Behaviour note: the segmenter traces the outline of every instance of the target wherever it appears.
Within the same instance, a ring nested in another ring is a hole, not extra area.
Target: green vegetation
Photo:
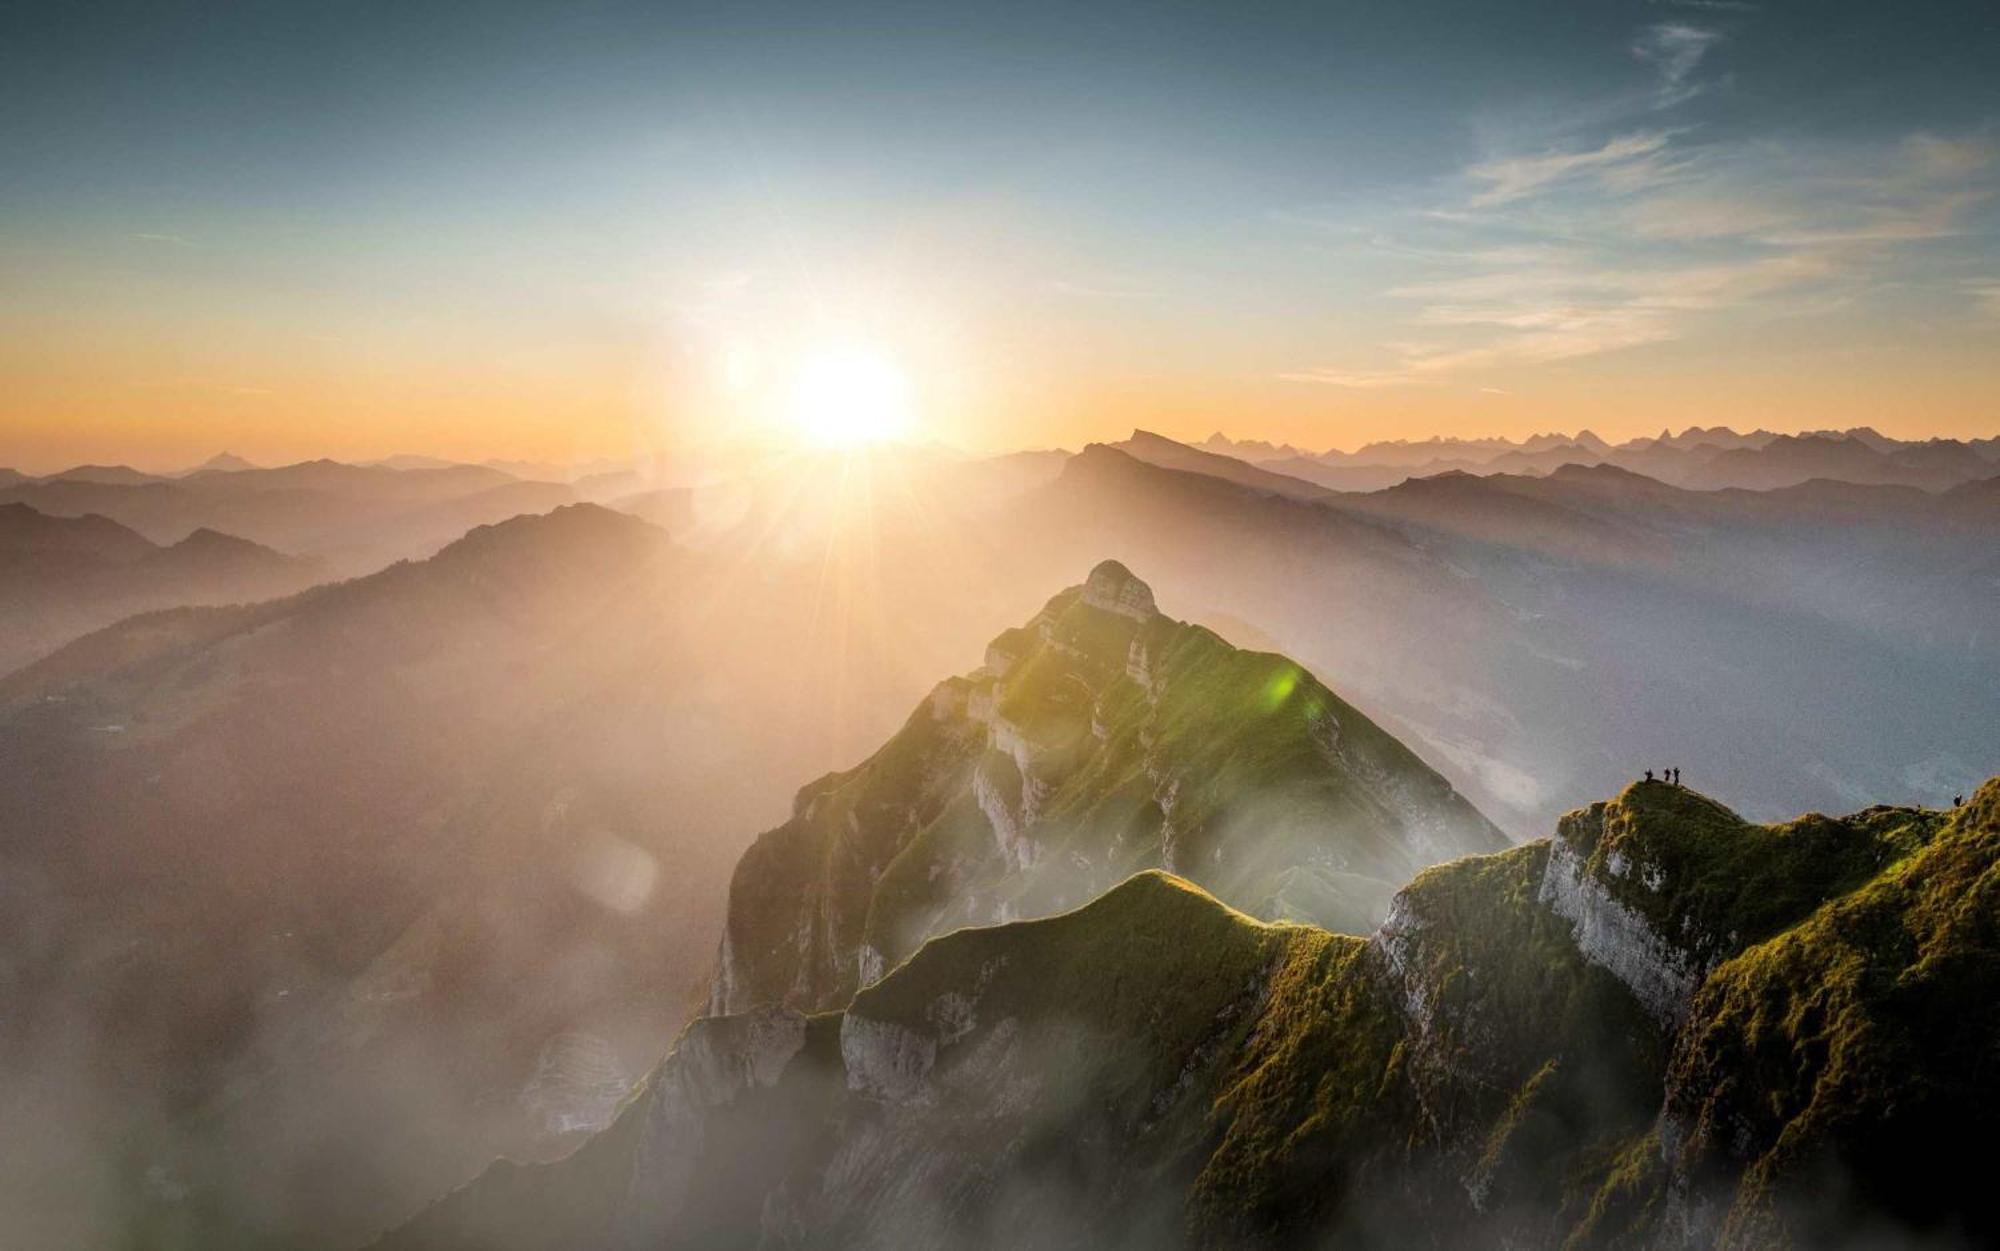
[[[937,1027],[933,1015],[938,997],[978,987],[976,1011],[982,1019],[1083,1021],[1143,1046],[1143,1079],[1156,1084],[1171,1076],[1157,1066],[1178,1063],[1210,1030],[1218,1008],[1252,991],[1274,953],[1300,937],[1325,937],[1298,927],[1266,924],[1228,908],[1187,881],[1150,870],[1134,876],[1080,909],[1043,920],[952,932],[932,940],[889,977],[857,993],[847,1014],[926,1031]]]
[[[1718,967],[1701,990],[1671,1075],[1670,1114],[1689,1129],[1680,1164],[1689,1171],[1745,1170],[1723,1239],[1731,1246],[1817,1245],[1862,1213],[1888,1213],[1903,1223],[1990,1241],[2000,1236],[2000,1216],[1981,1198],[1988,1180],[1985,1154],[1964,1135],[2000,1115],[2000,780],[1990,781],[1948,822],[1933,813],[1909,818],[1934,832],[1927,843],[1795,926]],[[1877,810],[1856,819],[1863,828],[1896,822]],[[1826,1201],[1809,1206],[1796,1202],[1800,1193],[1820,1192]]]
[[[1777,826],[1752,825],[1715,801],[1683,787],[1643,782],[1631,786],[1615,799],[1564,819],[1561,834],[1586,857],[1587,868],[1622,902],[1649,918],[1657,932],[1691,944],[1699,956],[1714,958],[1763,940],[1800,920],[1825,901],[1850,892],[1929,841],[1944,821],[1942,815],[1913,809],[1877,807],[1839,820],[1814,813]]]
[[[815,1008],[838,1007],[864,982],[909,956],[929,937],[960,927],[1066,911],[1143,869],[1162,868],[1188,877],[1238,908],[1364,934],[1378,921],[1396,884],[1436,855],[1501,847],[1504,839],[1434,772],[1287,658],[1235,649],[1210,631],[1149,612],[1150,590],[1108,561],[1090,585],[1058,593],[1029,625],[1004,632],[988,650],[994,665],[946,683],[871,760],[802,790],[794,820],[762,837],[740,864],[731,892],[730,939],[716,1009],[779,1001]]]
[[[1407,1051],[1393,1000],[1365,971],[1366,945],[1359,940],[1314,931],[1291,943],[1270,979],[1266,1005],[1225,1071],[1209,1119],[1215,1143],[1194,1185],[1189,1202],[1189,1226],[1199,1242],[1257,1239],[1312,1226],[1338,1207],[1355,1184],[1350,1161],[1374,1155],[1405,1137],[1413,1106],[1406,1071]]]
[[[1143,871],[1086,905],[1043,920],[945,933],[856,995],[846,1013],[818,1016],[782,1081],[710,1116],[703,1176],[663,1230],[722,1244],[756,1241],[775,1219],[833,1242],[1203,1246],[1816,1246],[1905,1230],[1988,1243],[2000,1232],[1983,1200],[1985,1157],[1972,1143],[2000,1106],[2000,778],[1954,816],[1890,809],[1753,827],[1698,795],[1637,790],[1565,820],[1564,835],[1604,881],[1642,880],[1662,913],[1761,938],[1713,969],[1679,1030],[1649,1013],[1614,975],[1580,954],[1569,923],[1539,901],[1553,848],[1545,842],[1451,862],[1418,875],[1372,940],[1250,918],[1180,877]],[[1731,849],[1741,855],[1747,884],[1727,881]],[[1788,894],[1759,875],[1794,872]]]

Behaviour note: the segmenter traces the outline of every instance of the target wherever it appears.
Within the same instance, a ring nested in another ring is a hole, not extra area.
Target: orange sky
[[[1119,438],[1137,425],[1196,440],[1215,430],[1323,449],[1379,439],[1593,430],[1612,439],[1697,424],[1794,430],[1868,425],[1900,437],[2000,435],[2000,139],[1988,14],[1972,5],[1589,4],[1552,23],[1535,3],[1279,7],[1256,22],[1218,6],[943,6],[927,16],[805,5],[786,17],[612,0],[582,7],[137,6],[113,23],[26,5],[0,47],[0,465],[37,472],[91,460],[175,469],[225,449],[261,462],[415,454],[572,461],[775,433],[799,362],[859,343],[906,375],[923,436],[981,452]]]
[[[177,469],[227,449],[262,463],[414,453],[461,459],[583,460],[689,447],[747,429],[784,427],[768,395],[735,396],[715,383],[701,343],[655,346],[613,337],[549,342],[531,353],[501,339],[356,345],[336,339],[282,342],[219,332],[21,328],[0,349],[0,465],[46,473],[77,463],[128,463],[144,469]],[[983,452],[1121,438],[1135,426],[1194,440],[1216,430],[1321,449],[1383,438],[1507,435],[1588,428],[1613,439],[1695,424],[1796,430],[1866,424],[1898,437],[1984,437],[1998,432],[1993,371],[1982,362],[1933,353],[1922,369],[1850,356],[1818,369],[1785,357],[1715,362],[1699,373],[1646,348],[1464,385],[1355,389],[1298,382],[1258,373],[1239,345],[1220,342],[1205,360],[1132,345],[1132,328],[1110,325],[1095,341],[1043,339],[1033,357],[1019,353],[1023,331],[996,336],[1011,350],[1009,361],[990,361],[958,344],[950,355],[880,346],[908,374],[919,414],[915,435]]]

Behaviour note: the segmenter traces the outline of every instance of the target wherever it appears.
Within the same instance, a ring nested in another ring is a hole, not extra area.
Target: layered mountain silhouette
[[[20,503],[52,516],[73,517],[94,514],[111,519],[162,545],[176,542],[197,529],[214,529],[292,554],[319,559],[337,576],[371,573],[397,560],[429,556],[472,527],[573,503],[580,497],[566,484],[525,481],[491,468],[464,465],[403,469],[320,460],[273,468],[258,468],[237,460],[219,458],[181,477],[167,478],[120,468],[84,467],[49,477],[0,484],[0,504]]]
[[[1286,657],[1239,651],[1208,631],[1160,614],[1149,587],[1116,561],[1104,561],[1026,624],[995,638],[979,671],[941,683],[898,733],[862,766],[819,780],[798,793],[792,820],[758,839],[737,867],[709,1011],[719,1015],[773,1003],[811,1011],[837,1007],[938,932],[1071,908],[1141,868],[1177,870],[1254,915],[1305,919],[1358,933],[1374,928],[1397,884],[1424,864],[1505,845],[1505,839],[1436,773]]]
[[[1349,453],[1337,449],[1317,454],[1255,441],[1237,442],[1217,433],[1200,448],[1338,491],[1370,491],[1392,486],[1403,479],[1449,472],[1546,474],[1567,465],[1612,465],[1693,489],[1770,489],[1822,478],[1861,484],[1900,484],[1938,490],[1975,478],[1992,476],[2000,462],[2000,440],[1893,440],[1869,428],[1784,435],[1761,430],[1743,434],[1721,426],[1630,439],[1614,446],[1586,429],[1573,436],[1551,433],[1520,440],[1443,438],[1371,443]]]
[[[1427,870],[1405,889],[1371,938],[1253,920],[1181,878],[1149,870],[1062,916],[938,936],[838,1011],[811,1016],[780,1005],[694,1022],[613,1126],[563,1162],[497,1167],[377,1244],[382,1250],[758,1246],[795,1241],[844,1246],[1362,1246],[1797,1247],[1982,1243],[1998,1235],[1975,1155],[1953,1146],[1981,1133],[2000,1096],[1999,964],[2000,778],[1955,812],[1886,808],[1759,827],[1693,791],[1650,781],[1564,818],[1552,839]]]
[[[157,544],[103,516],[50,517],[22,503],[0,504],[0,675],[9,672],[75,638],[136,613],[171,606],[243,602],[285,595],[320,580],[326,571],[318,562],[293,557],[204,527],[169,545]]]
[[[1226,456],[1190,447],[1144,430],[1137,430],[1127,440],[1109,446],[1135,459],[1166,468],[1195,472],[1282,497],[1309,500],[1325,499],[1330,493],[1328,489],[1305,480]]]
[[[0,1104],[60,1127],[0,1201],[86,1213],[70,1244],[351,1246],[503,1155],[569,1164],[504,1166],[412,1228],[588,1246],[618,1230],[700,1246],[826,1236],[854,1242],[1258,1243],[1407,1234],[1434,1245],[1602,1243],[1822,1241],[1821,1228],[1908,1231],[1934,1197],[1834,1114],[1843,1105],[1915,1159],[1897,1116],[1936,1095],[1883,1080],[1920,1019],[1953,1099],[1981,1108],[1983,1054],[1921,990],[1928,977],[1979,973],[1976,861],[1903,913],[1844,909],[1902,886],[1970,821],[1907,808],[1765,826],[1777,814],[1972,792],[2000,706],[1991,603],[2000,578],[2000,475],[1941,484],[1993,448],[1826,435],[1854,465],[1900,456],[1930,478],[1693,489],[1627,467],[1790,451],[1777,438],[1695,431],[1617,448],[1582,436],[1373,450],[1383,465],[1160,438],[979,460],[928,448],[786,457],[713,478],[612,472],[572,485],[449,465],[220,467],[160,481],[19,480],[0,487],[16,614],[93,568],[119,586],[151,566],[172,598],[59,622],[0,690]],[[1567,820],[1565,807],[1672,764],[1755,819],[1745,823],[1687,791],[1642,787]],[[300,592],[202,585],[208,569],[340,577],[403,556],[427,557]],[[1723,972],[1782,939],[1786,963],[1711,1012]],[[1113,551],[1149,580],[1108,564],[1019,629],[991,634]],[[1368,491],[1329,487],[1283,458],[1395,477]],[[1558,826],[1553,844],[1421,868]],[[707,1007],[669,1063],[623,1104],[680,1024]],[[1398,945],[1411,933],[1456,935],[1436,960]],[[1146,1029],[1178,1039],[1135,1079]],[[1251,1032],[1189,1032],[1212,1011]],[[1951,1208],[1940,1238],[1984,1228]],[[1444,454],[1477,467],[1419,474]]]
[[[1542,477],[1458,475],[1415,481],[1382,492],[1304,500],[1198,471],[1163,468],[1099,444],[1071,458],[1056,481],[1002,506],[989,529],[1023,554],[995,579],[1058,578],[1060,563],[1118,550],[1194,620],[1245,620],[1437,765],[1482,811],[1518,837],[1548,826],[1573,795],[1604,790],[1639,766],[1682,763],[1768,819],[1803,798],[1833,809],[1899,793],[1942,799],[1977,782],[1979,764],[1964,751],[2000,713],[1990,608],[1998,530],[1973,483],[1946,493],[1808,483],[1774,492],[1690,491],[1609,466],[1575,467]]]
[[[0,951],[2,1093],[15,1108],[66,1092],[125,1091],[120,1097],[60,1099],[69,1141],[125,1144],[52,1164],[36,1204],[82,1210],[109,1241],[349,1246],[500,1153],[543,1155],[602,1121],[694,1006],[721,927],[730,867],[753,832],[782,816],[785,792],[895,724],[872,696],[846,695],[852,723],[830,712],[841,681],[905,702],[886,665],[933,664],[920,640],[829,654],[799,635],[818,590],[816,572],[769,564],[746,586],[734,564],[703,563],[653,525],[582,504],[475,530],[430,559],[263,603],[150,612],[90,634],[0,681]],[[136,553],[151,546],[105,522],[88,526]]]

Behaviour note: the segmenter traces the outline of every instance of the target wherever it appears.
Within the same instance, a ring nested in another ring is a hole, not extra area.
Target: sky
[[[1337,0],[1287,5],[1041,4],[91,4],[10,4],[0,16],[0,464],[41,472],[88,460],[168,468],[226,449],[263,461],[398,453],[573,460],[782,433],[812,362],[844,354],[896,374],[918,435],[975,450],[1079,444],[1143,427],[1190,439],[1218,430],[1324,448],[1387,438],[1593,429],[1610,438],[1714,423],[1792,430],[1867,424],[1905,436],[2000,434],[2000,7],[1987,2],[1882,4],[1792,0]]]

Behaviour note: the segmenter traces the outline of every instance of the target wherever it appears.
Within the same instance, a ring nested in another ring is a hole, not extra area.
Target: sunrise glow
[[[908,379],[891,358],[877,349],[853,344],[816,348],[802,360],[792,381],[786,412],[787,422],[800,436],[826,447],[852,447],[903,437],[912,428],[914,415]]]

